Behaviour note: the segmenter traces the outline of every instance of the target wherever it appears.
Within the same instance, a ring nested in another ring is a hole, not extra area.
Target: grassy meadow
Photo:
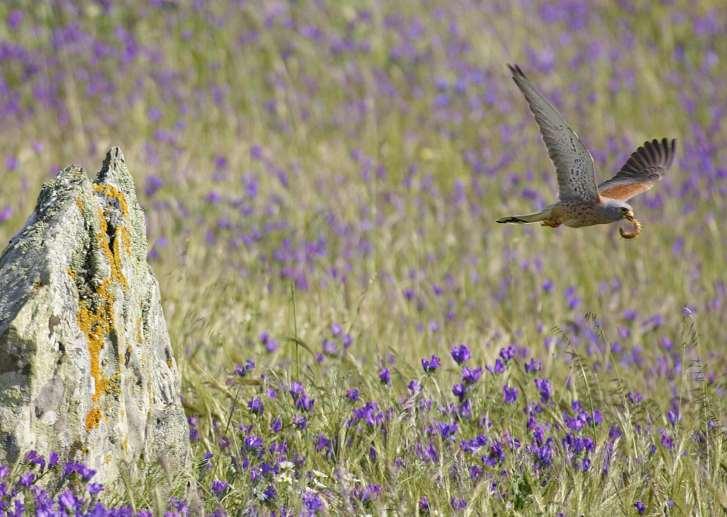
[[[146,213],[152,263],[181,373],[196,466],[192,472],[153,471],[143,479],[101,488],[80,471],[68,473],[32,457],[9,471],[0,465],[0,511],[47,515],[302,515],[719,515],[727,509],[726,393],[727,353],[727,201],[727,10],[718,0],[641,2],[464,0],[146,1],[55,1],[32,3],[11,0],[0,5],[0,242],[7,242],[30,215],[41,183],[72,162],[95,174],[109,145],[122,147]],[[643,229],[637,240],[622,240],[615,225],[577,229],[495,224],[496,218],[541,208],[557,197],[555,173],[527,104],[510,77],[505,63],[517,63],[554,102],[594,154],[599,182],[612,176],[642,141],[676,137],[678,158],[662,183],[632,202]],[[61,482],[43,488],[34,481],[52,469]]]

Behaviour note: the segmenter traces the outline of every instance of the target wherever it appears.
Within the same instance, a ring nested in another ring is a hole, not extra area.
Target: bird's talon
[[[632,222],[634,226],[633,231],[629,232],[624,232],[623,228],[619,227],[619,233],[623,239],[632,239],[638,236],[641,229],[641,225],[637,219],[632,215],[628,215],[624,218],[631,222]]]

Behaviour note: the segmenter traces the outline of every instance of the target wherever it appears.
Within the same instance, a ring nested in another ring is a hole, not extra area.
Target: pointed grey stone
[[[180,375],[173,355],[161,305],[159,287],[146,259],[148,250],[144,214],[137,201],[134,184],[120,149],[111,148],[94,183],[75,165],[62,170],[56,178],[42,186],[34,212],[0,257],[0,462],[13,462],[31,448],[42,454],[57,450],[64,458],[82,461],[99,472],[94,479],[106,483],[117,479],[123,468],[160,463],[174,474],[188,466],[190,459],[188,429],[180,398]]]

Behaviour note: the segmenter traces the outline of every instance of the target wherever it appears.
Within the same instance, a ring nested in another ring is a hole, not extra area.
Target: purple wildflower
[[[460,365],[467,361],[471,356],[469,348],[466,344],[460,344],[455,346],[451,350],[451,356],[456,363]]]
[[[674,427],[680,418],[680,417],[678,409],[674,408],[670,408],[672,409],[669,409],[666,416],[669,423]]]
[[[502,358],[497,358],[492,368],[488,367],[488,369],[491,373],[495,374],[499,374],[504,372],[506,367],[506,362],[501,359]]]
[[[636,405],[643,401],[643,396],[638,392],[628,392],[626,396],[628,401],[632,404]]]
[[[32,450],[27,452],[25,458],[26,463],[31,465],[38,466],[42,471],[45,467],[45,460],[42,455],[38,454],[35,450]]]
[[[422,386],[420,382],[418,380],[414,379],[407,384],[408,391],[413,395],[418,393],[422,391]]]
[[[297,415],[293,417],[292,422],[295,428],[299,430],[303,430],[307,428],[307,423],[308,425],[307,419],[302,415]]]
[[[77,506],[79,506],[79,502],[71,489],[67,489],[58,496],[58,503],[61,508],[66,512],[70,514],[75,515]]]
[[[31,486],[34,482],[36,477],[34,472],[30,471],[22,474],[19,479],[18,484],[23,487],[27,488]]]
[[[355,402],[359,400],[360,395],[360,391],[356,388],[349,388],[346,393],[346,398],[351,402]]]
[[[534,358],[531,358],[525,365],[525,371],[528,373],[534,373],[539,372],[542,368],[542,363],[541,361]]]
[[[503,387],[503,396],[505,404],[510,404],[514,403],[517,399],[518,394],[517,389],[509,386],[506,383]]]
[[[429,359],[425,358],[421,358],[421,364],[423,369],[425,373],[430,373],[434,372],[438,369],[441,364],[441,361],[439,357],[433,354]]]
[[[253,397],[248,403],[248,408],[253,414],[258,415],[262,415],[264,410],[264,405],[262,401],[259,397]]]
[[[265,501],[267,502],[275,500],[277,497],[277,492],[273,485],[268,485],[263,491],[262,497],[264,502]]]
[[[515,347],[512,345],[510,345],[501,349],[500,348],[499,355],[506,364],[508,362],[515,357]]]
[[[6,20],[7,26],[12,30],[17,30],[20,26],[23,20],[24,16],[23,11],[16,9],[12,9],[8,14]]]
[[[426,495],[422,496],[421,496],[418,502],[418,508],[421,513],[427,513],[427,515],[430,511],[430,503],[428,498]]]
[[[332,445],[331,440],[324,435],[323,434],[319,434],[316,440],[315,446],[315,450],[318,452],[324,451],[327,455],[332,452]]]
[[[551,398],[552,392],[550,381],[546,379],[537,378],[533,380],[540,395],[541,401],[546,404]]]
[[[102,491],[103,491],[104,487],[102,484],[98,483],[89,483],[88,488],[87,486],[88,490],[89,493],[92,497],[97,495]]]
[[[267,331],[263,331],[259,336],[259,340],[264,346],[267,352],[272,353],[276,351],[279,347],[278,341],[272,338]]]
[[[344,349],[346,349],[350,348],[353,342],[353,337],[349,334],[345,334],[342,339],[342,343],[344,347]]]
[[[379,371],[378,375],[380,382],[385,385],[390,385],[391,381],[391,377],[390,373],[389,368],[383,368]]]
[[[240,377],[244,377],[251,371],[255,368],[255,364],[253,360],[247,359],[244,364],[237,364],[234,369],[234,373]]]
[[[499,441],[492,442],[492,444],[487,455],[482,457],[482,461],[487,465],[491,467],[497,466],[505,460],[505,454],[502,445]]]
[[[214,479],[211,484],[211,490],[218,498],[222,496],[229,486],[230,485],[226,482],[218,479]]]
[[[463,498],[458,498],[453,496],[450,501],[451,506],[454,510],[458,511],[459,510],[464,510],[467,506],[467,500]]]
[[[466,394],[466,390],[464,385],[459,383],[456,383],[452,388],[452,393],[461,401],[463,400]]]
[[[481,367],[476,368],[472,368],[464,367],[462,371],[462,377],[463,381],[466,385],[470,385],[476,383],[480,378],[483,371]]]
[[[437,425],[440,436],[445,440],[448,440],[454,437],[458,430],[458,424],[455,422],[451,423],[441,422],[437,424]]]
[[[309,512],[316,513],[323,508],[323,502],[317,493],[310,489],[306,489],[302,496],[302,500],[305,507]]]

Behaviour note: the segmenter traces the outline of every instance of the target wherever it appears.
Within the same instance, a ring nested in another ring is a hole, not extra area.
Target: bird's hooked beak
[[[628,239],[632,239],[639,235],[641,227],[641,225],[637,219],[636,219],[632,210],[630,210],[624,215],[624,219],[625,219],[632,223],[634,227],[633,231],[629,232],[624,232],[623,228],[619,228],[619,232],[622,238]]]

